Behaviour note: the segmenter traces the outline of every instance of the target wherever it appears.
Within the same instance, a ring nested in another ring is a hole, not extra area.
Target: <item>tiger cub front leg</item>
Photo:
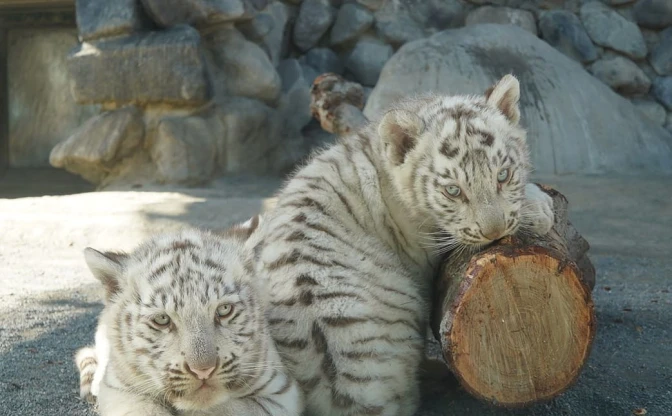
[[[525,188],[525,199],[521,213],[521,227],[525,230],[538,235],[545,235],[550,231],[554,223],[553,201],[551,197],[534,183],[528,183]]]
[[[110,386],[104,381],[100,383],[100,394],[98,398],[98,411],[101,416],[173,416],[173,413],[167,408],[144,397],[119,389]]]

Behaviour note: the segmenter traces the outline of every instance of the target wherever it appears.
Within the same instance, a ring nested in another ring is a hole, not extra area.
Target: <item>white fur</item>
[[[493,241],[482,234],[497,230],[500,236],[516,232],[521,224],[546,229],[550,203],[526,184],[529,164],[525,135],[516,118],[518,82],[510,76],[493,88],[488,101],[484,96],[429,96],[403,100],[379,120],[317,155],[290,180],[279,195],[275,208],[264,215],[264,222],[248,241],[258,275],[268,290],[271,333],[289,369],[306,391],[309,416],[372,414],[403,416],[412,415],[419,405],[418,370],[423,354],[430,282],[441,255],[448,249],[477,247]],[[449,185],[461,187],[465,199],[450,199],[444,192]],[[499,183],[496,176],[508,166],[513,173],[508,183]]]
[[[185,230],[178,233],[156,236],[128,255],[101,253],[91,249],[86,249],[86,260],[95,276],[108,286],[106,302],[96,335],[96,352],[98,363],[91,390],[98,400],[98,408],[102,416],[140,415],[219,416],[250,415],[299,416],[303,408],[302,393],[294,380],[287,374],[268,332],[256,283],[243,263],[244,255],[242,241],[233,237],[223,238],[194,230]],[[201,389],[202,380],[189,370],[212,366],[217,365],[207,382],[209,387]],[[167,313],[171,323],[168,327],[159,327],[152,322],[153,317]],[[232,305],[232,311],[226,318],[218,318],[216,312],[222,304]]]

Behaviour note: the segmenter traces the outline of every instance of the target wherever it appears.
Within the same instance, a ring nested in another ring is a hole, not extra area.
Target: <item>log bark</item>
[[[518,407],[551,399],[564,391],[575,382],[589,355],[595,332],[595,318],[591,292],[595,282],[595,270],[587,255],[589,246],[567,219],[567,199],[556,190],[541,186],[554,200],[555,223],[550,233],[542,237],[523,234],[508,237],[475,254],[451,253],[441,267],[436,283],[432,327],[435,336],[441,345],[445,361],[465,389],[478,398],[504,407]]]

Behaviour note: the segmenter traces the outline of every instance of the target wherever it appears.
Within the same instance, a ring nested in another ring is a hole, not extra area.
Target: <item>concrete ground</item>
[[[90,408],[78,398],[78,376],[71,357],[77,348],[92,342],[96,316],[101,308],[97,283],[86,271],[81,252],[85,247],[129,249],[152,232],[190,225],[220,228],[245,219],[262,208],[264,198],[270,197],[281,183],[276,179],[227,179],[200,189],[161,189],[131,188],[122,191],[94,192],[82,181],[59,172],[12,171],[0,181],[0,416],[94,415]],[[597,283],[594,291],[598,328],[591,356],[577,384],[552,402],[521,410],[496,409],[477,401],[458,388],[448,388],[444,395],[426,400],[419,416],[458,415],[578,415],[629,415],[638,409],[646,409],[649,415],[672,415],[672,230],[672,177],[650,178],[580,177],[539,178],[556,187],[570,199],[572,222],[592,245],[591,256],[597,270]]]

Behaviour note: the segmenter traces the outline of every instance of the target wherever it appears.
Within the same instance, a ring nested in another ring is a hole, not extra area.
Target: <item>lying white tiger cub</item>
[[[83,348],[77,353],[76,362],[80,372],[80,394],[91,401],[96,395],[101,416],[141,415],[146,416],[190,415],[245,416],[278,415],[299,416],[303,409],[303,396],[297,384],[286,371],[268,331],[260,295],[254,286],[250,268],[243,263],[243,242],[258,224],[256,220],[234,228],[220,236],[193,230],[154,237],[129,254],[102,253],[87,247],[85,255],[88,266],[106,290],[106,305],[101,315],[94,348]]]

